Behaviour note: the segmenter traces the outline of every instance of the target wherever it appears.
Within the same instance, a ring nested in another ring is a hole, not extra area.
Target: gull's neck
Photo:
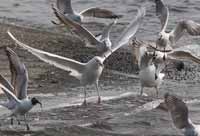
[[[152,58],[144,56],[142,56],[140,62],[140,69],[143,69],[149,67],[151,64],[152,66]]]

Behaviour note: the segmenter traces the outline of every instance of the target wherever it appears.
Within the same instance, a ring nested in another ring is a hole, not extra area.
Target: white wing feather
[[[80,79],[82,75],[82,71],[84,71],[85,67],[85,63],[81,63],[72,59],[67,58],[57,55],[50,53],[37,49],[30,47],[27,45],[19,41],[8,31],[9,36],[21,47],[25,49],[37,57],[41,60],[49,64],[53,65],[58,68],[68,71],[70,71],[70,75],[80,80]]]

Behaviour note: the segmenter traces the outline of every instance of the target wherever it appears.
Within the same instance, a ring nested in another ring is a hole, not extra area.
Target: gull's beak
[[[42,103],[38,101],[39,102],[37,102],[40,106],[42,112],[43,105],[42,107]]]

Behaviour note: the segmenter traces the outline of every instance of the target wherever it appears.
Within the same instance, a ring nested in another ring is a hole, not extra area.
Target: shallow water
[[[43,102],[44,108],[41,114],[39,106],[35,107],[30,114],[31,125],[34,132],[29,132],[33,135],[61,135],[74,134],[74,136],[81,136],[98,135],[118,136],[127,135],[143,135],[147,136],[152,135],[181,135],[179,131],[175,129],[171,123],[171,120],[168,114],[155,108],[159,103],[165,92],[173,92],[183,97],[188,104],[192,120],[196,123],[200,122],[199,111],[200,98],[199,73],[199,66],[196,66],[198,71],[194,72],[197,78],[193,80],[183,80],[179,81],[166,79],[161,87],[160,92],[159,99],[155,98],[155,89],[145,89],[146,96],[138,97],[137,95],[140,90],[140,85],[136,76],[117,72],[113,72],[111,76],[116,76],[119,78],[109,78],[110,75],[105,76],[100,80],[103,103],[100,105],[96,105],[96,93],[94,86],[87,88],[89,104],[87,108],[80,106],[82,102],[83,98],[82,88],[72,81],[69,83],[67,78],[63,78],[63,71],[59,75],[58,69],[53,73],[55,69],[44,64],[32,57],[24,57],[29,53],[23,54],[22,57],[29,69],[31,79],[29,88],[31,95],[39,98]],[[78,12],[91,6],[98,6],[110,9],[115,12],[124,16],[112,30],[112,37],[113,41],[117,37],[124,26],[128,24],[136,13],[137,7],[144,4],[148,6],[147,11],[147,15],[141,28],[137,35],[140,39],[149,40],[155,40],[160,29],[159,20],[156,18],[154,10],[155,6],[152,0],[147,1],[143,0],[73,0],[73,6]],[[14,23],[20,25],[37,28],[42,28],[49,31],[53,31],[58,29],[49,21],[55,19],[51,9],[51,4],[56,2],[53,0],[1,0],[0,11],[0,18],[6,23]],[[175,26],[176,22],[182,19],[191,19],[200,22],[200,18],[199,14],[200,8],[200,0],[169,0],[165,1],[169,6],[170,11],[169,30]],[[19,135],[24,134],[24,125],[9,127],[9,120],[4,120],[4,117],[10,113],[5,108],[0,108],[0,116],[2,123],[0,128],[6,135],[13,134]],[[95,33],[100,32],[103,26],[111,20],[87,18],[83,21],[92,23],[83,24]],[[184,45],[194,43],[198,44],[198,37],[193,38],[189,36],[185,36],[177,45]],[[101,125],[95,128],[90,126],[99,121],[105,123],[108,129],[98,129]],[[62,79],[67,79],[67,81],[55,83],[50,83],[51,78]],[[1,64],[0,69],[9,78],[7,67]],[[4,65],[5,58],[1,55],[1,60]],[[44,72],[52,73],[50,77],[45,77],[48,75]],[[48,93],[38,92],[43,89]],[[60,51],[57,48],[52,50]],[[48,46],[43,47],[48,50]],[[4,17],[9,18],[4,20]]]

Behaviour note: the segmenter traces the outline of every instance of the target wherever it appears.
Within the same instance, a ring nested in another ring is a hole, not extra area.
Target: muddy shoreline
[[[53,105],[59,105],[60,103],[67,104],[72,98],[81,100],[83,97],[82,90],[78,83],[75,79],[68,76],[67,72],[58,69],[42,62],[27,52],[15,46],[6,33],[8,29],[19,39],[25,43],[33,47],[85,62],[98,53],[93,49],[84,48],[82,42],[74,36],[48,32],[41,30],[24,28],[22,27],[4,24],[0,24],[0,32],[1,46],[8,46],[15,50],[27,67],[29,74],[29,86],[28,90],[31,95],[38,95],[47,107],[41,112],[37,109],[30,113],[29,117],[31,128],[31,132],[26,132],[23,125],[17,126],[19,125],[9,126],[9,119],[5,119],[5,114],[1,118],[0,134],[5,135],[20,136],[28,134],[32,136],[52,136],[56,135],[61,136],[99,136],[103,135],[110,136],[134,136],[145,135],[149,136],[154,135],[158,136],[165,135],[181,135],[172,125],[168,114],[157,109],[144,110],[146,109],[139,110],[137,108],[153,101],[158,101],[155,97],[155,91],[152,89],[144,89],[148,96],[137,97],[140,87],[139,80],[116,74],[110,73],[109,70],[122,71],[120,72],[126,73],[137,74],[136,66],[132,64],[132,57],[130,53],[122,49],[113,54],[106,62],[103,74],[100,80],[101,90],[101,94],[105,99],[101,105],[96,105],[96,93],[94,87],[88,87],[88,97],[94,97],[86,108],[77,104],[60,106],[60,108],[47,108]],[[159,98],[162,98],[165,92],[179,90],[176,92],[186,99],[194,99],[200,96],[187,95],[187,89],[192,89],[194,95],[199,89],[199,69],[196,64],[192,64],[192,69],[188,70],[187,74],[189,78],[184,79],[184,73],[172,73],[173,77],[167,76],[165,84],[161,86]],[[3,51],[0,51],[0,69],[1,73],[9,79],[10,77],[10,73],[8,69],[8,61]],[[119,96],[121,93],[123,97],[119,97],[107,98],[107,96]],[[191,63],[186,63],[186,66],[191,66]],[[123,96],[126,93],[130,93],[130,95]],[[5,99],[5,98],[2,94],[0,98]],[[176,75],[179,79],[175,80]],[[185,92],[183,96],[182,90]],[[37,94],[43,94],[41,96]]]

